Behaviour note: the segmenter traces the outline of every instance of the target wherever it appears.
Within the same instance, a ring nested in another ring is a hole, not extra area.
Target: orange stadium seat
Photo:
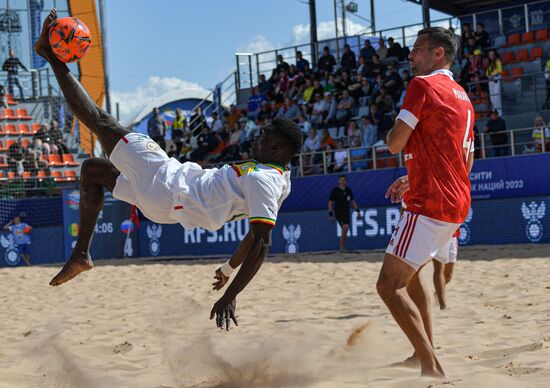
[[[7,148],[8,150],[11,145],[16,143],[18,141],[14,140],[7,140],[5,143],[6,150]]]
[[[7,161],[6,163],[6,158],[2,155],[0,155],[0,168],[7,168],[8,166]]]
[[[515,60],[514,53],[513,51],[511,51],[503,53],[502,58],[502,63],[505,64],[511,63]]]
[[[539,58],[542,58],[543,54],[543,50],[542,47],[533,47],[531,50],[529,60],[535,60]]]
[[[521,49],[517,51],[515,55],[515,62],[520,62],[528,60],[529,56],[528,50],[526,49]]]
[[[19,135],[19,132],[14,124],[6,124],[5,127],[6,133],[9,135],[15,135],[13,136]]]
[[[31,127],[32,131],[33,134],[37,132],[37,131],[41,129],[42,125],[43,124],[37,123],[33,123]]]
[[[24,171],[22,176],[24,180],[25,179],[30,179],[32,178],[31,173],[30,171]]]
[[[524,43],[529,43],[533,42],[534,38],[534,32],[530,31],[531,32],[524,32],[522,35],[521,42]]]
[[[508,46],[512,46],[517,44],[520,43],[520,35],[519,33],[515,33],[508,36],[507,43]]]
[[[13,109],[5,109],[4,108],[2,117],[3,119],[12,120],[17,120],[17,117],[16,117],[14,112]]]
[[[50,154],[48,158],[48,162],[50,166],[59,167],[64,166],[65,164],[62,160],[59,154]]]
[[[17,105],[17,102],[14,100],[12,95],[11,94],[7,94],[6,99],[8,105]]]
[[[31,135],[33,134],[28,124],[20,124],[18,125],[19,131],[20,133],[24,135]]]
[[[510,74],[509,70],[505,69],[503,69],[502,72],[502,77],[505,78],[506,78],[510,76]]]
[[[5,175],[4,171],[1,171],[0,169],[0,178],[1,180],[5,179]]]
[[[7,178],[10,179],[15,179],[16,177],[16,176],[15,172],[11,171],[8,171],[7,174]]]
[[[47,178],[47,175],[45,171],[43,170],[39,170],[36,177],[40,179]]]
[[[67,170],[64,172],[65,180],[68,181],[76,181],[77,179],[76,171],[72,170]]]
[[[524,73],[524,68],[522,67],[515,67],[517,68],[512,68],[512,69],[511,73],[512,77],[519,77],[523,75]]]
[[[56,170],[52,171],[51,172],[50,176],[57,182],[62,181],[63,179],[62,172],[60,171],[54,171]]]
[[[537,41],[541,41],[548,40],[548,29],[540,29],[542,30],[537,30],[535,34],[535,40]]]
[[[28,113],[26,109],[22,108],[18,109],[17,108],[16,112],[18,119],[23,120],[31,120],[32,118]]]
[[[29,147],[31,142],[30,141],[29,139],[21,139],[21,143],[22,147],[27,148]]]
[[[79,163],[75,161],[74,156],[73,154],[63,154],[62,157],[63,162],[68,166],[74,167],[79,166]]]

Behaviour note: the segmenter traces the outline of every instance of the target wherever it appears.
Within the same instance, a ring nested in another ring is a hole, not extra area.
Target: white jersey
[[[226,222],[248,218],[251,223],[264,223],[275,226],[277,215],[282,203],[288,196],[291,188],[290,173],[287,169],[275,164],[263,164],[255,162],[250,162],[234,165],[225,165],[221,168],[204,169],[197,164],[188,162],[175,167],[179,167],[171,181],[171,185],[174,195],[172,217],[186,228],[202,227],[209,230],[216,230],[222,227]]]

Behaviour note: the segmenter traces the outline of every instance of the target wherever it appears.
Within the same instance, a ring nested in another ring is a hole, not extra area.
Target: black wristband
[[[331,211],[329,211],[329,217],[333,217],[334,213]]]

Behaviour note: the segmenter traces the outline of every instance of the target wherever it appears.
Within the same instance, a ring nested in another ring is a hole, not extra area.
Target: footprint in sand
[[[516,355],[525,352],[530,351],[534,351],[542,349],[542,343],[539,342],[521,346],[509,348],[493,350],[487,351],[474,355],[468,357],[473,360],[488,359],[492,359],[506,357],[512,355]]]
[[[120,344],[119,344],[113,348],[113,353],[118,354],[124,354],[132,350],[134,345],[127,341],[124,342]]]

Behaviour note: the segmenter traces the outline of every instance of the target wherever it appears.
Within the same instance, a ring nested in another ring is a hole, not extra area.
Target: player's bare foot
[[[391,365],[391,366],[398,367],[415,367],[415,368],[420,365],[420,362],[418,358],[414,352],[413,355],[403,361],[398,362]]]
[[[82,272],[87,271],[93,268],[93,264],[90,256],[86,252],[82,252],[78,255],[74,251],[73,254],[69,260],[64,266],[60,272],[48,283],[52,286],[57,286],[62,284],[72,279]]]
[[[49,29],[51,25],[57,18],[57,13],[56,9],[52,9],[49,14],[45,19],[43,25],[41,34],[38,40],[35,42],[34,47],[35,52],[43,57],[45,57],[52,52],[52,50],[49,41]]]

